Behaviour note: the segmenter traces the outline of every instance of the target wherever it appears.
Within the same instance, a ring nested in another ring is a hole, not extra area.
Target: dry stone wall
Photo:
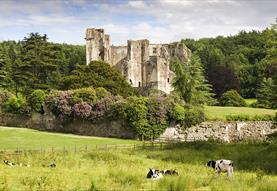
[[[178,125],[173,124],[168,128],[166,130],[161,136],[161,138],[170,139],[179,139],[184,141],[203,140],[207,140],[211,139],[220,140],[225,142],[229,142],[243,140],[261,140],[265,139],[267,135],[277,132],[277,127],[272,122],[268,121],[264,121],[242,122],[226,122],[216,121],[214,122],[205,122],[184,130]]]

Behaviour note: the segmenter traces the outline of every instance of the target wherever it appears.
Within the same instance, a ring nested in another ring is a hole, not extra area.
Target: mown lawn
[[[167,146],[163,148],[157,148],[122,150],[96,150],[92,152],[74,153],[44,153],[42,154],[28,153],[24,155],[16,155],[0,154],[1,162],[4,158],[17,163],[31,164],[31,167],[10,167],[0,162],[0,190],[8,191],[37,190],[47,190],[56,191],[60,190],[81,191],[90,191],[94,190],[105,191],[134,191],[138,190],[165,191],[230,191],[276,191],[277,185],[277,149],[276,145],[262,144],[245,144],[247,143],[228,144],[200,142]],[[211,159],[221,159],[221,157],[234,160],[235,174],[233,178],[229,180],[224,173],[220,177],[216,177],[213,169],[205,166],[206,162]],[[180,175],[173,177],[165,177],[159,180],[149,180],[145,178],[149,167],[153,167],[159,169],[171,169],[176,168]],[[52,169],[46,166],[54,162],[58,166]]]
[[[45,149],[54,147],[55,148],[72,148],[76,146],[78,148],[87,146],[88,147],[95,147],[95,145],[112,144],[130,144],[137,143],[137,141],[133,140],[122,139],[110,138],[95,137],[87,136],[81,136],[69,134],[43,132],[29,129],[21,128],[0,127],[0,150],[13,149],[41,149],[41,148]]]
[[[218,119],[221,120],[225,120],[225,117],[228,115],[249,115],[251,118],[251,116],[260,115],[275,115],[275,112],[277,112],[277,110],[269,109],[258,108],[242,107],[230,107],[212,106],[205,106],[205,113],[208,120],[214,120]]]

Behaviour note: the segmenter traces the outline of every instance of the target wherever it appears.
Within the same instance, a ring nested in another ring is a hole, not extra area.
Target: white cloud
[[[8,1],[2,0],[0,3],[0,35],[4,38],[10,38],[8,33],[1,33],[2,29],[10,28],[10,33],[20,33],[19,29],[15,31],[14,27],[19,27],[25,31],[35,32],[37,30],[50,35],[55,40],[62,42],[75,43],[84,44],[84,34],[85,28],[92,27],[104,28],[107,33],[111,35],[112,42],[116,44],[126,44],[127,39],[138,39],[147,38],[153,43],[165,43],[190,37],[195,38],[234,34],[241,30],[262,29],[270,25],[276,16],[277,1],[271,0],[262,1],[254,0],[158,0],[118,1],[100,0],[89,1],[83,0],[55,1],[37,1],[33,0],[13,1]]]

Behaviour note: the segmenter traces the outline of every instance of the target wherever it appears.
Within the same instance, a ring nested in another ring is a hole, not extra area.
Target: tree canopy
[[[62,89],[66,90],[70,89],[74,89],[84,87],[89,87],[91,86],[95,88],[102,87],[106,89],[110,92],[115,95],[129,96],[135,94],[134,90],[126,80],[120,73],[117,69],[111,66],[107,63],[100,61],[93,61],[88,65],[80,65],[67,76],[63,78],[62,83]]]

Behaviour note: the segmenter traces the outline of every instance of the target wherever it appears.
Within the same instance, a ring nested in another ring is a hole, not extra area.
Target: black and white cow
[[[176,169],[172,170],[169,170],[165,169],[167,170],[163,170],[160,172],[164,175],[169,175],[174,176],[175,175],[179,175],[179,174]]]
[[[151,179],[159,179],[163,177],[162,171],[161,173],[159,170],[151,168],[149,168],[149,171],[146,177],[146,178]]]
[[[221,172],[227,172],[228,177],[233,175],[233,161],[224,159],[220,159],[222,160],[218,160],[214,161],[215,160],[208,161],[207,166],[214,168],[216,171],[217,175],[220,175]]]
[[[16,167],[16,164],[8,160],[3,160],[3,161],[6,165],[14,167],[15,165]]]
[[[12,167],[17,166],[24,167],[22,166],[29,167],[31,166],[29,164],[17,163],[12,162],[8,160],[3,160],[3,162],[7,165]]]

